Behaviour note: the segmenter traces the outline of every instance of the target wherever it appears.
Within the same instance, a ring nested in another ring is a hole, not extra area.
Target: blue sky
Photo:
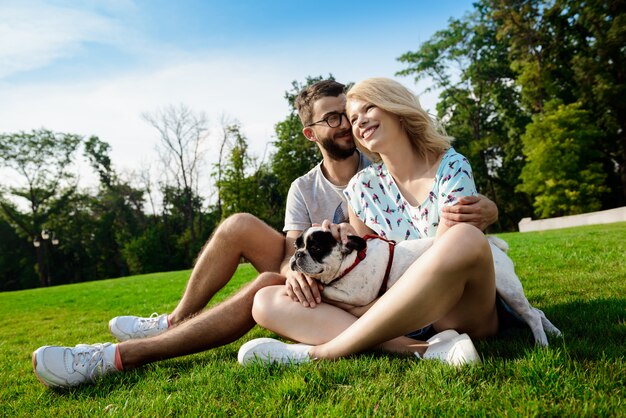
[[[0,132],[12,132],[43,127],[57,131],[97,136],[111,144],[114,165],[122,171],[137,171],[150,165],[156,158],[157,133],[141,117],[142,112],[151,112],[170,104],[184,103],[196,111],[205,112],[212,124],[213,144],[217,143],[220,118],[226,117],[240,121],[253,153],[260,157],[273,137],[274,124],[284,118],[288,108],[283,96],[293,80],[303,81],[308,75],[333,75],[340,81],[355,81],[374,76],[394,77],[417,93],[422,93],[427,84],[415,85],[412,79],[393,75],[404,67],[395,60],[404,52],[415,50],[437,30],[444,29],[450,17],[461,17],[473,7],[470,0],[408,1],[347,1],[341,2],[257,1],[88,0],[82,1],[0,0]],[[432,109],[436,102],[436,94],[423,94],[421,98],[424,107]]]

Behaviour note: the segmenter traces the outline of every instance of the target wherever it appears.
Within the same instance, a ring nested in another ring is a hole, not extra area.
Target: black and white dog
[[[306,230],[295,242],[296,250],[290,261],[291,268],[319,281],[325,285],[322,295],[328,299],[357,306],[366,305],[390,288],[408,268],[417,259],[432,246],[434,238],[403,241],[397,244],[375,236],[358,237],[350,235],[348,243],[344,245],[336,240],[329,231],[324,231],[319,227],[313,227]],[[542,311],[531,306],[524,294],[522,285],[514,270],[514,264],[506,254],[508,247],[507,243],[497,237],[488,237],[493,256],[498,294],[511,308],[520,317],[529,325],[537,344],[548,346],[547,332],[560,337],[560,332],[546,317]]]

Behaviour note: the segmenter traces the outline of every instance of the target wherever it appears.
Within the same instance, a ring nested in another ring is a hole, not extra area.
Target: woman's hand
[[[323,285],[311,278],[299,272],[289,270],[286,275],[286,280],[285,285],[288,296],[295,302],[299,302],[304,306],[313,308],[322,301],[321,296],[321,292],[323,289]]]
[[[321,226],[323,230],[331,232],[334,238],[344,244],[348,243],[348,235],[358,235],[354,227],[349,223],[333,224],[328,220],[324,220]]]

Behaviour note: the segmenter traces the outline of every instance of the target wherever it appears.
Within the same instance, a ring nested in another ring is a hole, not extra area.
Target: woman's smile
[[[362,132],[361,136],[363,140],[367,140],[377,129],[378,127],[377,125],[375,126],[371,126],[366,129]]]

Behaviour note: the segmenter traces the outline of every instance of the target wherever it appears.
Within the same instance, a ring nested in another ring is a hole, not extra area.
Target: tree
[[[256,198],[258,189],[254,177],[249,175],[252,172],[256,171],[255,163],[255,159],[248,154],[248,146],[246,138],[242,133],[239,125],[235,123],[227,127],[227,136],[231,144],[229,151],[229,155],[226,161],[219,165],[218,172],[221,178],[217,180],[216,184],[219,191],[219,199],[221,203],[222,219],[239,212],[246,212],[253,213],[258,215],[257,207],[260,203]]]
[[[19,236],[9,223],[0,216],[0,251],[0,291],[18,290],[23,288],[36,287],[38,283],[37,273],[33,267],[34,252],[34,248],[30,242]]]
[[[183,198],[185,222],[190,235],[190,244],[187,249],[189,259],[193,258],[194,248],[198,242],[197,224],[198,218],[197,207],[194,203],[198,195],[198,178],[203,158],[204,144],[209,136],[207,117],[202,113],[194,112],[186,106],[182,104],[176,107],[170,106],[156,112],[143,114],[144,119],[159,132],[161,144],[160,151],[164,172],[167,176],[165,181],[167,185],[176,187],[179,191],[178,195]]]
[[[93,220],[92,234],[94,235],[97,249],[93,262],[96,277],[117,277],[127,275],[129,270],[126,262],[122,253],[125,244],[144,229],[146,221],[143,209],[144,197],[144,192],[131,186],[129,181],[121,179],[114,170],[109,153],[110,147],[107,143],[92,135],[85,143],[84,154],[100,177],[100,185],[97,196],[90,201],[89,207]]]
[[[80,136],[41,129],[28,132],[0,135],[0,162],[15,175],[15,186],[3,186],[0,190],[0,208],[5,218],[21,237],[32,240],[44,229],[52,216],[60,211],[75,191],[75,178],[70,169],[74,154],[82,141]],[[37,246],[36,253],[40,285],[45,286],[49,283],[45,269],[44,248]]]
[[[319,162],[321,155],[316,145],[305,137],[302,133],[303,126],[298,116],[295,106],[295,100],[299,92],[304,88],[326,78],[319,76],[317,77],[307,77],[303,84],[293,80],[291,90],[285,92],[285,98],[288,102],[290,111],[285,119],[275,125],[276,139],[274,143],[275,152],[271,155],[271,171],[278,177],[280,194],[286,196],[292,181],[307,172]],[[333,76],[329,75],[327,79],[334,80]]]
[[[525,102],[534,113],[541,113],[545,104],[556,99],[567,105],[578,101],[584,109],[593,113],[603,134],[598,137],[595,146],[601,153],[602,164],[607,174],[606,185],[615,192],[605,195],[605,206],[612,207],[626,203],[626,104],[623,99],[626,94],[626,67],[624,49],[626,42],[626,4],[625,0],[609,1],[555,0],[493,0],[489,2],[495,22],[498,26],[498,40],[510,45],[509,57]]]
[[[600,153],[594,148],[594,144],[602,133],[595,125],[589,112],[583,109],[580,103],[565,105],[553,101],[545,105],[543,114],[536,115],[523,136],[524,146],[527,161],[522,171],[521,177],[523,182],[518,188],[532,197],[536,214],[542,218],[583,213],[600,209],[602,195],[609,190],[604,184],[606,176],[598,159]]]
[[[497,29],[489,18],[489,10],[483,3],[476,3],[474,12],[461,19],[452,19],[447,28],[437,32],[416,51],[403,54],[398,60],[409,65],[397,74],[414,76],[416,80],[429,79],[432,83],[427,90],[441,89],[437,111],[447,133],[455,138],[454,147],[469,159],[473,168],[478,189],[492,199],[500,209],[500,229],[512,229],[523,215],[530,210],[528,201],[522,193],[514,193],[523,161],[520,136],[530,117],[521,109],[519,93],[514,84],[514,74],[509,67],[506,44],[496,42]]]

